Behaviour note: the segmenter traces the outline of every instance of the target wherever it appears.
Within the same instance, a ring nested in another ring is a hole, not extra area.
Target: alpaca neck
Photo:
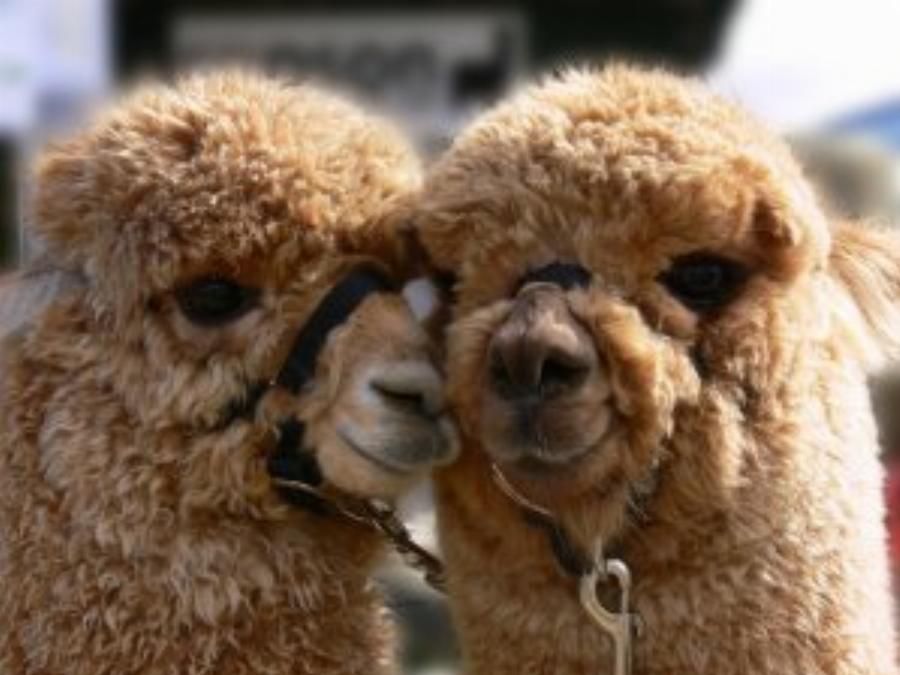
[[[835,500],[835,484],[826,492],[816,479],[785,489],[750,483],[733,508],[691,528],[678,529],[663,522],[632,531],[620,542],[619,552],[633,571],[632,603],[645,625],[644,636],[634,642],[634,675],[731,674],[800,672],[894,674],[891,604],[880,520],[879,468],[874,452],[855,457],[855,477],[865,486],[846,486],[846,499]],[[552,672],[561,674],[612,672],[613,657],[610,639],[586,614],[579,601],[577,580],[560,573],[543,534],[525,524],[517,510],[493,490],[478,462],[464,461],[442,480],[438,492],[439,523],[450,574],[451,601],[470,675]],[[847,472],[843,466],[819,478],[826,483]]]

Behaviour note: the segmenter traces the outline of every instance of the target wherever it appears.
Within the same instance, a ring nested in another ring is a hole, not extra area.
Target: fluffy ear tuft
[[[44,151],[38,162],[34,178],[35,186],[32,215],[30,225],[31,229],[48,249],[54,258],[64,264],[81,268],[90,256],[89,250],[93,237],[96,196],[98,192],[86,140],[81,138],[53,145]]]
[[[849,294],[858,311],[864,338],[866,365],[874,369],[883,367],[887,361],[897,361],[900,357],[900,232],[884,228],[869,227],[856,223],[842,223],[835,228],[830,263],[834,274],[841,285]]]

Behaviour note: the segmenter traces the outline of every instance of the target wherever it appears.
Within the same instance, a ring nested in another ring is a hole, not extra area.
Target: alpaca
[[[367,576],[385,548],[373,529],[335,512],[352,495],[392,498],[434,465],[453,459],[455,433],[442,405],[442,382],[425,332],[393,285],[407,273],[395,212],[421,182],[417,160],[398,131],[333,94],[308,85],[290,85],[245,71],[185,76],[174,86],[143,85],[81,135],[48,149],[36,167],[33,228],[47,248],[42,268],[3,283],[0,313],[3,317],[0,470],[0,674],[365,674],[393,672],[389,624]],[[313,323],[320,328],[314,364],[299,345]],[[296,480],[322,487],[315,494],[291,492],[277,486]]]
[[[427,175],[413,223],[438,277],[452,279],[446,342],[447,400],[458,419],[463,447],[461,459],[436,474],[439,534],[448,567],[448,589],[468,672],[474,675],[609,673],[656,675],[816,673],[884,675],[897,672],[881,498],[882,474],[865,378],[900,352],[900,240],[896,233],[828,218],[789,151],[771,132],[695,81],[656,71],[613,65],[597,70],[572,70],[525,89],[474,121]],[[633,671],[624,651],[630,638]],[[611,625],[602,628],[587,609]]]

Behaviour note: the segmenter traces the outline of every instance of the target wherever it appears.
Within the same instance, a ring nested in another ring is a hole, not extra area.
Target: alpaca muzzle
[[[488,354],[492,365],[492,386],[500,398],[515,402],[524,399],[530,407],[528,417],[532,419],[542,403],[572,392],[585,384],[589,374],[599,368],[599,358],[589,334],[569,312],[562,291],[590,285],[590,273],[581,266],[557,262],[528,273],[520,282],[513,310],[492,339]],[[612,639],[614,649],[612,666],[615,675],[630,675],[632,666],[632,640],[642,632],[642,622],[630,605],[631,576],[628,566],[621,559],[607,557],[601,537],[596,540],[590,552],[581,551],[556,515],[551,511],[523,496],[509,481],[500,466],[494,462],[492,469],[495,484],[518,509],[527,524],[543,533],[557,565],[566,577],[577,580],[580,603],[587,616]],[[600,601],[611,592],[616,599],[611,607]]]
[[[489,348],[491,382],[497,394],[515,405],[532,407],[547,399],[575,390],[584,384],[591,369],[597,367],[597,354],[590,336],[572,315],[559,288],[554,285],[543,283],[530,285],[519,292],[509,315],[493,336]]]
[[[485,385],[482,394],[483,416],[482,432],[487,441],[488,451],[500,462],[518,462],[522,468],[541,473],[542,468],[569,464],[594,449],[611,427],[613,412],[611,402],[611,383],[593,337],[586,325],[573,314],[567,291],[588,286],[591,276],[578,265],[555,263],[526,274],[512,299],[509,312],[491,336],[487,349]],[[591,417],[587,423],[580,418]]]
[[[440,592],[444,586],[443,564],[437,558],[416,543],[390,506],[374,499],[367,499],[348,494],[328,484],[313,450],[304,446],[304,425],[295,418],[288,418],[278,425],[278,441],[267,462],[267,469],[282,498],[290,504],[320,517],[337,517],[373,530],[385,536],[408,564],[422,572],[427,583]],[[346,321],[371,294],[397,292],[392,280],[374,268],[362,267],[354,270],[329,291],[297,335],[291,350],[277,376],[268,383],[255,386],[247,395],[245,400],[230,407],[227,425],[238,418],[250,416],[265,393],[276,386],[296,395],[314,376],[318,358],[331,332]],[[424,392],[414,391],[421,408],[416,415],[433,416],[441,393],[430,390]],[[396,381],[382,382],[382,386],[400,387]],[[404,393],[409,396],[410,378],[406,379]],[[435,384],[425,377],[429,386]]]

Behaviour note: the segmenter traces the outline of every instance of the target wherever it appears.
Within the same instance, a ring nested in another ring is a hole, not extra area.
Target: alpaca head
[[[281,422],[294,418],[304,425],[303,449],[315,453],[325,478],[339,488],[363,495],[392,496],[433,465],[449,461],[455,452],[453,430],[443,411],[442,383],[424,333],[399,292],[406,274],[395,212],[419,183],[418,162],[396,130],[335,96],[308,86],[291,86],[243,72],[189,76],[171,88],[144,86],[83,134],[46,151],[36,175],[35,227],[51,258],[84,279],[74,300],[88,323],[84,352],[98,354],[90,380],[103,382],[158,463],[174,462],[183,487],[207,506],[277,503],[265,467]],[[366,269],[391,282],[368,296],[328,334],[311,374],[299,393],[271,387],[243,417],[232,414],[280,373],[298,334],[330,291],[353,271]]]
[[[671,509],[728,508],[750,476],[783,476],[792,450],[771,445],[788,445],[797,428],[823,425],[834,431],[852,414],[828,389],[847,378],[863,386],[865,370],[889,353],[897,331],[900,254],[896,237],[853,226],[830,227],[796,163],[781,142],[734,107],[706,92],[699,84],[664,74],[614,67],[598,72],[572,72],[528,89],[484,115],[465,131],[428,176],[416,224],[419,237],[437,271],[455,277],[447,342],[448,391],[463,433],[526,497],[569,517],[575,528],[614,536],[628,521],[628,505],[663,482],[678,496]]]

